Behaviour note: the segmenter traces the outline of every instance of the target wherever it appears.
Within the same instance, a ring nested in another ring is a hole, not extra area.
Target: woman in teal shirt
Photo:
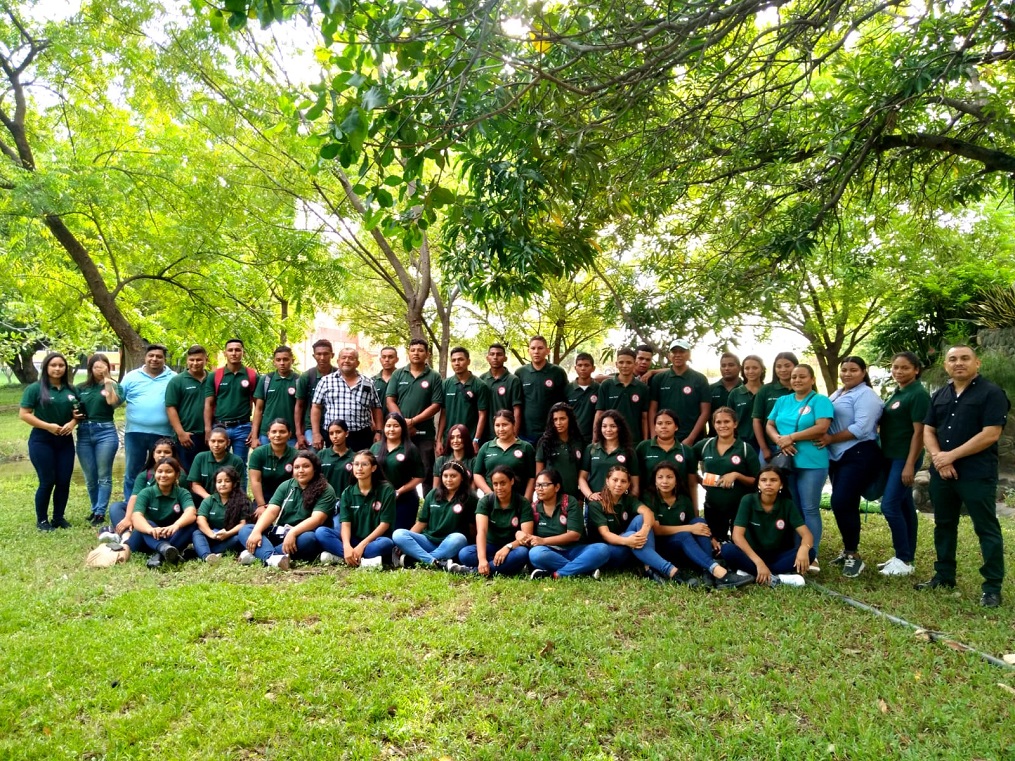
[[[119,386],[110,376],[110,363],[105,354],[92,354],[87,361],[87,375],[85,383],[78,388],[81,415],[78,419],[77,432],[77,452],[91,506],[90,525],[103,525],[105,518],[112,490],[112,464],[119,445],[119,436],[113,419],[114,409],[122,402],[123,394]]]
[[[822,521],[820,511],[821,492],[829,469],[829,456],[827,450],[819,448],[814,443],[826,434],[834,416],[833,405],[827,396],[816,393],[814,370],[809,365],[799,364],[793,369],[790,380],[793,393],[778,398],[769,416],[766,429],[769,439],[773,441],[780,452],[793,456],[793,470],[785,475],[793,499],[800,510],[814,540],[814,550],[817,555],[822,533]],[[818,568],[815,562],[811,570],[816,573]]]
[[[69,495],[75,453],[72,432],[78,422],[73,410],[79,405],[76,389],[71,385],[68,365],[64,355],[50,352],[44,359],[40,369],[40,380],[28,386],[23,393],[19,413],[20,419],[33,427],[28,444],[29,458],[36,471],[39,483],[35,496],[37,527],[40,531],[50,531],[56,528],[69,528],[70,524],[64,517]],[[51,497],[53,505],[53,521],[47,519]]]

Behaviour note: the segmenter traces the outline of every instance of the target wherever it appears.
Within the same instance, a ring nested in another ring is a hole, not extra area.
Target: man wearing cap
[[[311,412],[312,437],[314,442],[324,441],[330,424],[337,419],[346,422],[347,437],[346,444],[353,452],[368,448],[379,439],[382,428],[382,413],[381,404],[372,380],[358,372],[359,354],[355,348],[345,348],[340,351],[338,361],[338,371],[322,377],[314,391]]]
[[[671,409],[678,415],[677,440],[691,447],[702,434],[710,411],[710,392],[707,377],[687,366],[690,356],[690,344],[682,339],[673,341],[670,350],[671,368],[653,376],[650,384],[651,398],[649,413],[650,433],[654,436],[655,415],[659,409]]]
[[[932,579],[914,586],[918,590],[955,587],[957,534],[962,505],[966,507],[979,540],[983,563],[980,569],[983,579],[980,605],[993,609],[1001,604],[1001,587],[1004,575],[1004,555],[1002,534],[996,513],[996,493],[998,477],[998,441],[1005,425],[1010,403],[1002,389],[979,375],[980,360],[970,346],[956,345],[947,350],[944,366],[950,379],[948,384],[934,393],[925,421],[924,444],[931,459],[929,491],[934,510],[935,573]]]

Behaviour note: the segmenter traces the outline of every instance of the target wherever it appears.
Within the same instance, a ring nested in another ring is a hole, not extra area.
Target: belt
[[[250,418],[245,419],[241,419],[229,420],[219,420],[215,421],[217,426],[218,425],[225,427],[232,427],[250,423]]]

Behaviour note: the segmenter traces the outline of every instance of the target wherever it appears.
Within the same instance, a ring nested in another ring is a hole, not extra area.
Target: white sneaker
[[[247,566],[253,565],[257,560],[255,556],[247,550],[243,550],[240,554],[238,558],[238,562],[242,565]]]
[[[777,577],[779,580],[780,584],[795,587],[803,587],[806,583],[804,577],[798,574],[778,574]]]
[[[893,558],[881,571],[881,574],[887,576],[907,576],[912,574],[915,570],[914,565],[902,561],[897,558]]]
[[[218,563],[222,559],[222,555],[217,553],[211,553],[205,558],[205,562],[209,565],[214,565]]]
[[[323,565],[338,565],[343,559],[332,553],[324,551],[318,556],[318,562]]]
[[[123,542],[120,535],[114,531],[109,530],[105,530],[98,534],[98,544],[119,544]]]
[[[290,566],[290,560],[288,554],[272,554],[267,561],[267,566],[277,568],[281,570],[289,570]]]
[[[361,560],[360,565],[362,569],[379,570],[383,568],[383,559],[379,556],[372,558],[365,558]]]
[[[821,569],[817,562],[814,562],[809,565],[807,573],[811,574],[820,574]]]
[[[877,569],[881,570],[892,564],[897,560],[897,556],[893,556],[885,561],[877,564]]]

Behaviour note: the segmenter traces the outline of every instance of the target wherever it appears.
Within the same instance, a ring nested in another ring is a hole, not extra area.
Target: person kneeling
[[[772,465],[760,469],[758,477],[758,493],[745,496],[742,500],[734,522],[733,542],[722,545],[722,557],[734,568],[755,576],[758,584],[773,584],[773,575],[793,575],[793,579],[780,579],[800,586],[803,580],[793,574],[805,574],[816,555],[813,546],[813,537],[796,505],[784,491],[784,484],[780,470]]]
[[[347,566],[380,569],[383,563],[383,557],[390,554],[395,544],[388,535],[396,519],[396,502],[395,491],[385,479],[374,454],[368,450],[362,450],[355,455],[352,464],[352,473],[356,481],[344,490],[339,502],[338,527],[321,526],[315,533],[322,550],[319,560],[323,564],[331,565],[344,561]]]
[[[453,560],[469,542],[464,533],[467,524],[475,515],[475,501],[470,492],[469,473],[464,465],[457,461],[447,460],[440,471],[441,484],[429,492],[425,498],[415,523],[410,530],[396,529],[393,535],[393,541],[403,555],[402,567],[406,567],[405,559],[410,558],[429,567],[444,569],[447,561]]]
[[[292,464],[294,477],[280,484],[266,507],[254,525],[248,524],[240,530],[239,536],[246,549],[240,554],[240,563],[250,565],[259,559],[266,565],[283,569],[289,569],[290,558],[312,561],[321,551],[314,532],[333,515],[336,501],[334,490],[322,475],[320,459],[312,450],[300,450]]]
[[[557,578],[581,575],[590,575],[599,579],[599,569],[610,561],[610,551],[603,543],[585,544],[581,543],[585,533],[582,508],[571,495],[561,494],[562,481],[559,473],[552,469],[543,469],[535,479],[537,501],[533,505],[534,532],[520,538],[520,542],[529,548],[529,562],[535,569],[531,575],[533,579],[547,577]]]
[[[176,563],[180,561],[182,551],[191,543],[197,513],[190,492],[179,486],[181,466],[177,459],[169,457],[159,461],[155,468],[153,485],[145,488],[139,493],[131,516],[133,531],[128,541],[128,546],[132,552],[142,551],[152,555],[148,563],[148,568],[158,568],[163,562]]]

